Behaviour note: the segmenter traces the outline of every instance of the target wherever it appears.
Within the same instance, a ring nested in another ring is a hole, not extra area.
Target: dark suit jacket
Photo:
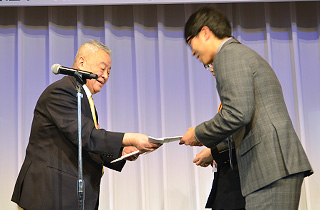
[[[26,152],[26,156],[18,177],[13,193],[12,200],[24,209],[31,210],[70,210],[78,209],[77,187],[78,171],[78,143],[77,102],[76,79],[70,76],[67,76],[52,84],[43,92],[38,101],[35,108],[30,137]],[[84,207],[89,210],[97,208],[99,195],[100,182],[102,175],[102,169],[103,165],[115,170],[120,171],[124,165],[125,161],[115,164],[109,164],[110,161],[121,156],[122,150],[122,143],[123,133],[108,132],[102,129],[95,129],[89,103],[84,90],[82,90],[83,96],[81,106],[82,128],[83,166],[83,173],[85,196]]]
[[[219,94],[222,105],[222,109],[210,120],[198,125],[195,129],[195,133],[198,140],[208,147],[212,147],[222,141],[229,136],[233,134],[235,144],[240,177],[242,194],[245,196],[275,181],[292,174],[303,172],[307,175],[312,174],[312,169],[307,157],[294,129],[285,104],[281,86],[274,72],[268,63],[264,59],[251,49],[241,44],[235,39],[230,39],[222,46],[221,50],[216,56],[213,63],[217,85],[217,90]]]

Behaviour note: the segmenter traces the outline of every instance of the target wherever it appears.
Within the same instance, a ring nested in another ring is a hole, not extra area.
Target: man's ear
[[[81,55],[77,61],[77,65],[80,70],[84,70],[85,68],[85,63],[86,61],[84,57],[82,56]]]
[[[206,26],[203,26],[201,30],[203,33],[203,37],[204,35],[205,40],[208,40],[212,34],[213,35],[214,35],[210,29]]]

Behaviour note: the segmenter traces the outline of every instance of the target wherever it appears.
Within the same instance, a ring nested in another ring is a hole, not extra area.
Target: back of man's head
[[[194,37],[201,31],[202,27],[207,26],[213,33],[217,38],[221,39],[227,37],[231,37],[231,27],[230,23],[224,14],[222,13],[218,10],[212,7],[202,7],[190,16],[184,27],[184,36],[186,41],[189,40]]]

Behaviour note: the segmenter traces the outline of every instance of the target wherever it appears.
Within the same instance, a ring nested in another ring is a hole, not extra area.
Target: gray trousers
[[[250,194],[245,197],[246,205],[246,210],[298,210],[301,191],[301,187],[304,177],[304,173],[297,173],[299,174],[294,174],[283,178],[274,182],[269,185],[254,192]]]

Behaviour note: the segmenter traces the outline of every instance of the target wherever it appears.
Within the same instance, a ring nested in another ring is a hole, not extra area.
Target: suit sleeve
[[[254,73],[250,66],[250,57],[242,55],[241,51],[237,52],[227,46],[224,50],[219,53],[215,59],[214,65],[218,91],[222,105],[222,109],[211,119],[198,125],[195,130],[195,134],[198,140],[208,147],[212,147],[222,141],[242,127],[249,123],[253,115],[254,107],[254,79],[253,81]]]
[[[58,83],[49,91],[47,99],[44,103],[49,117],[53,125],[57,126],[60,133],[59,135],[63,135],[74,144],[78,146],[78,125],[77,102],[76,91],[72,82],[67,80],[62,80],[65,82]],[[87,110],[82,98],[82,110],[81,114],[82,126],[82,142],[83,150],[100,155],[104,158],[113,159],[119,157],[122,145],[123,133],[111,132],[101,129],[95,129],[94,123],[92,119],[90,108]]]

